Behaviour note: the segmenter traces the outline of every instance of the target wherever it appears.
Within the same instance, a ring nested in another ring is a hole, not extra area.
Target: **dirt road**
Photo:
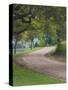
[[[61,79],[65,81],[66,79],[66,64],[63,62],[56,61],[54,60],[49,60],[51,59],[43,55],[47,55],[46,54],[51,52],[55,50],[55,47],[46,47],[40,50],[35,51],[32,53],[26,56],[22,57],[17,60],[16,59],[16,63],[17,63],[23,66],[31,69],[40,73],[48,74],[56,78],[57,78]]]

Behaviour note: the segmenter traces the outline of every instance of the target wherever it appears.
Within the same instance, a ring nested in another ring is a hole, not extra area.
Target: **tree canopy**
[[[26,40],[30,39],[34,36],[38,37],[39,38],[45,37],[45,36],[47,32],[52,41],[56,41],[57,43],[57,44],[61,42],[59,41],[65,40],[66,36],[66,9],[65,7],[49,6],[44,6],[38,5],[40,6],[36,5],[28,5],[14,4],[13,7],[13,34],[16,39],[18,38]]]

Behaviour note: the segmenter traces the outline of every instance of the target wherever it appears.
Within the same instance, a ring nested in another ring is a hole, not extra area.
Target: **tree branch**
[[[13,15],[13,19],[15,20],[19,19],[23,20],[21,21],[25,23],[30,23],[31,22],[32,14],[31,12],[32,8],[30,8],[29,12],[28,12],[24,14],[22,13],[18,13],[18,12]],[[28,20],[27,20],[24,18],[28,18]]]
[[[27,30],[28,29],[21,30],[23,29],[19,30],[18,32],[14,32],[14,35],[17,36],[23,32]]]

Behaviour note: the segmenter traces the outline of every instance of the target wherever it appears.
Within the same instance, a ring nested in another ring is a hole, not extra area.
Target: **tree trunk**
[[[58,29],[57,34],[57,46],[59,46],[61,41],[60,38],[60,33]]]
[[[34,45],[33,44],[33,36],[31,39],[31,49],[32,49]]]
[[[31,50],[33,46],[32,44],[33,44],[32,40],[31,39]]]
[[[16,49],[17,43],[17,39],[16,39],[14,47],[14,54],[16,54]]]

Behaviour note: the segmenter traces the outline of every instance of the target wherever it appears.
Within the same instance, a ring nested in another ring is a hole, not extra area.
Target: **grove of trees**
[[[32,47],[33,39],[36,38],[38,38],[39,39],[41,43],[40,45],[40,47],[43,43],[45,47],[47,45],[52,45],[57,44],[57,48],[61,42],[66,40],[66,9],[65,7],[49,6],[44,6],[28,5],[14,4],[13,7],[13,39],[15,40],[14,51],[16,54],[16,47],[17,41],[21,40],[22,41],[31,41],[31,49]]]

